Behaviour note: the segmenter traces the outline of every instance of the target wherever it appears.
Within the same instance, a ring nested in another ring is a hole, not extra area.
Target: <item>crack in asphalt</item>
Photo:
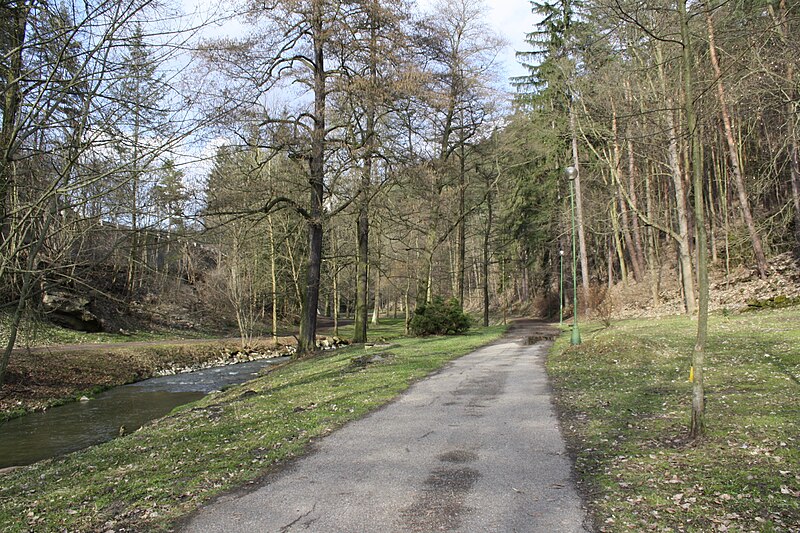
[[[280,533],[286,533],[290,531],[292,527],[308,516],[315,511],[316,507],[316,502],[309,511],[300,515],[294,520],[288,524],[280,528]],[[307,529],[316,519],[314,519],[310,521],[303,524]]]

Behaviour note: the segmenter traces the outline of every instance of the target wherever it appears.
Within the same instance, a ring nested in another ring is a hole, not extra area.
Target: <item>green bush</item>
[[[470,317],[465,313],[457,299],[453,298],[445,302],[443,298],[437,296],[431,302],[416,309],[409,325],[411,333],[416,336],[439,335],[458,334],[467,331],[471,325]]]

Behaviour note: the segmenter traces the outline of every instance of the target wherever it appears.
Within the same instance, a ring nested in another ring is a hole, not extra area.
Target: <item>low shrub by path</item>
[[[697,323],[686,317],[624,321],[605,329],[589,324],[582,329],[584,343],[577,347],[568,346],[568,336],[555,344],[547,366],[554,386],[563,429],[576,460],[576,467],[582,488],[588,496],[599,531],[800,531],[800,326],[800,307],[787,309],[711,317],[706,372],[706,396],[707,436],[698,442],[687,441],[692,385],[687,381]]]
[[[415,380],[424,377],[448,362],[500,337],[503,327],[492,327],[460,336],[421,339],[395,338],[387,345],[370,349],[379,356],[363,361],[363,346],[326,352],[315,358],[293,362],[255,380],[181,408],[127,436],[96,447],[0,475],[0,522],[6,531],[137,531],[167,529],[171,522],[221,492],[259,478],[275,464],[303,452],[309,442],[393,399]]]

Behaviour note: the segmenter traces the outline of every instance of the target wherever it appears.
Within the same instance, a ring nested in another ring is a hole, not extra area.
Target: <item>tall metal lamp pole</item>
[[[581,344],[581,340],[578,323],[578,312],[577,269],[576,246],[575,206],[574,193],[574,181],[578,174],[578,170],[572,166],[568,166],[564,172],[570,184],[571,223],[572,221],[572,267],[573,289],[573,326],[571,338],[571,345],[577,345]]]

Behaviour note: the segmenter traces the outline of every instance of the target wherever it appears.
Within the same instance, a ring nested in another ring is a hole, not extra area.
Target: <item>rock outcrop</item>
[[[90,304],[90,298],[74,294],[64,290],[50,290],[43,295],[43,307],[51,322],[69,329],[88,332],[98,332],[103,331],[102,321],[89,310]]]

